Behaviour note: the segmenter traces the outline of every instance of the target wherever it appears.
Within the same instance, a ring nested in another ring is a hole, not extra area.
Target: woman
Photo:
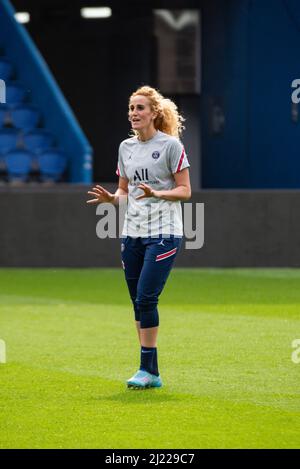
[[[179,137],[183,129],[183,119],[178,112],[175,104],[170,100],[164,98],[157,90],[144,85],[132,94],[129,101],[129,116],[134,136],[120,143],[117,173],[119,177],[119,186],[114,195],[98,185],[88,192],[93,198],[86,203],[93,204],[109,202],[117,205],[122,197],[127,196],[128,204],[122,235],[122,262],[131,299],[133,303],[136,324],[141,350],[140,368],[134,376],[127,381],[127,386],[137,389],[162,386],[162,381],[159,374],[157,356],[157,341],[159,321],[157,306],[159,296],[165,284],[179,249],[183,234],[181,205],[179,201],[187,201],[191,196],[191,191],[187,158]]]

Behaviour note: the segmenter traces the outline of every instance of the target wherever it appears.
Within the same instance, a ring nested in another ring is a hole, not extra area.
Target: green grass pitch
[[[164,388],[139,391],[126,389],[125,382],[139,367],[139,350],[132,313],[122,269],[0,269],[0,339],[5,340],[7,348],[7,363],[0,366],[0,448],[273,448],[300,448],[300,365],[292,361],[292,341],[300,338],[300,270],[287,269],[173,269],[160,300],[159,364]]]

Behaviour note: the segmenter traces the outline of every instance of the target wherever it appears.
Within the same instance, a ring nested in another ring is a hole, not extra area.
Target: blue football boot
[[[127,384],[128,388],[141,389],[151,388],[152,387],[157,388],[162,386],[162,382],[160,376],[153,375],[146,371],[140,370],[133,376],[133,377],[128,380],[127,379]]]

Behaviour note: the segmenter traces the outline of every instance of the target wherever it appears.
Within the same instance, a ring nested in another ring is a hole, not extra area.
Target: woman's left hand
[[[144,198],[155,197],[154,193],[156,192],[151,188],[151,187],[143,183],[139,185],[138,188],[143,190],[144,192],[145,193],[141,195],[137,197],[136,196],[136,200],[142,199]]]

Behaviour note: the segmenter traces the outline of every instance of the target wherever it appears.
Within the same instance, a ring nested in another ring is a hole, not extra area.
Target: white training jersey
[[[136,200],[136,197],[145,192],[137,187],[140,183],[145,183],[155,190],[172,190],[175,186],[174,174],[190,166],[183,146],[179,139],[159,131],[152,138],[144,142],[135,137],[129,138],[121,142],[119,149],[117,175],[126,178],[128,182],[128,204],[123,229],[122,236],[139,237],[146,237],[172,234],[176,236],[183,236],[182,210],[180,201],[173,202],[153,197]]]

